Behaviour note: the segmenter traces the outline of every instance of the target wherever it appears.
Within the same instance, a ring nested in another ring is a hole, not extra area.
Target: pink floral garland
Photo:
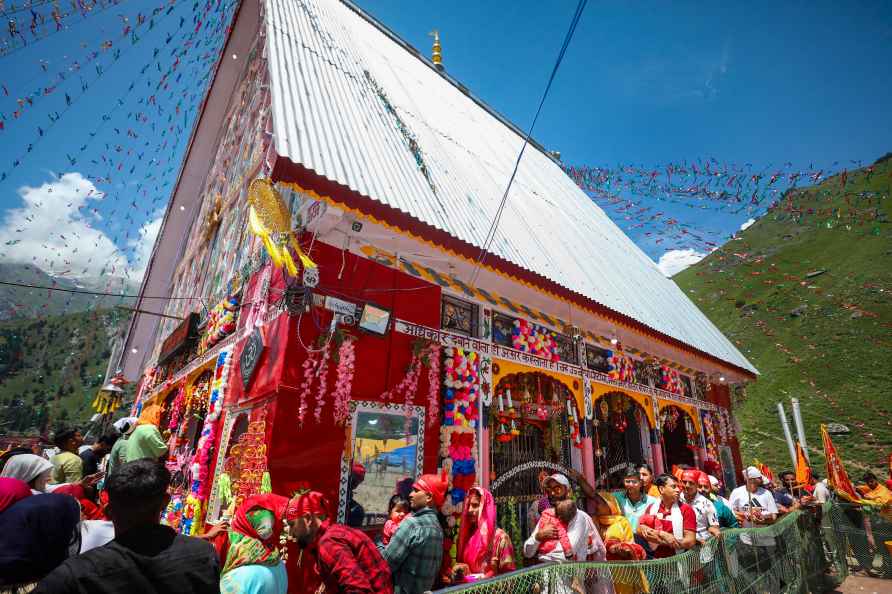
[[[432,344],[429,351],[428,384],[429,384],[428,397],[427,422],[428,425],[432,424],[439,416],[439,407],[441,347],[439,344]]]
[[[328,364],[330,352],[327,346],[323,351],[317,369],[317,376],[319,379],[319,385],[317,395],[317,401],[314,413],[316,423],[321,422],[322,410],[325,404],[325,397],[327,386]]]
[[[350,417],[349,404],[355,370],[355,341],[349,337],[341,343],[338,353],[337,377],[333,394],[334,420],[340,425],[344,426]]]
[[[176,432],[177,429],[180,423],[184,408],[186,392],[185,386],[181,386],[178,391],[172,403],[170,416],[168,425],[168,429],[172,432]]]
[[[316,374],[317,367],[319,363],[318,353],[311,352],[303,364],[303,373],[304,377],[299,397],[298,416],[298,425],[302,428],[308,407],[308,400]]]

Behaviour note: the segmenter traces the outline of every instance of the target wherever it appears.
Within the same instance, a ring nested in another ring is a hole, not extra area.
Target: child
[[[568,526],[576,516],[577,510],[575,503],[571,500],[565,500],[558,503],[556,507],[543,511],[537,526],[537,531],[551,526],[557,530],[557,537],[541,542],[538,549],[538,558],[539,562],[564,561],[572,557],[572,549],[567,532]],[[556,550],[559,543],[561,550]]]
[[[392,537],[395,533],[399,525],[408,514],[410,509],[410,506],[408,501],[399,497],[399,495],[396,495],[391,498],[389,505],[389,518],[384,526],[382,536],[382,542],[384,546],[388,545]]]

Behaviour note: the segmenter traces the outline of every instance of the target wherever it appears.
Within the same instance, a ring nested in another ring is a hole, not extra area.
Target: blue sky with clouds
[[[801,168],[872,161],[892,148],[892,14],[884,3],[750,3],[730,6],[698,3],[590,2],[533,135],[547,148],[561,151],[565,163],[608,166],[635,164],[647,167],[700,158],[767,168],[790,162]],[[168,1],[150,24],[149,17],[160,1],[127,0],[81,17],[70,14],[61,33],[48,21],[38,31],[51,34],[0,59],[0,106],[4,127],[0,136],[0,212],[0,252],[2,258],[28,261],[61,275],[140,274],[187,141],[195,106],[203,94],[201,79],[213,62],[212,51],[223,37],[207,21],[217,21],[227,5]],[[433,27],[441,31],[446,69],[482,99],[523,128],[529,124],[576,2],[516,2],[447,3],[359,0],[359,4],[427,55]],[[749,219],[748,213],[699,211],[663,205],[682,220],[727,235]],[[632,235],[657,260],[671,245],[653,243],[634,230]],[[30,16],[25,10],[15,16],[27,42]],[[20,108],[16,100],[28,95],[34,103]],[[156,89],[162,77],[168,88]],[[198,34],[194,26],[205,15]]]

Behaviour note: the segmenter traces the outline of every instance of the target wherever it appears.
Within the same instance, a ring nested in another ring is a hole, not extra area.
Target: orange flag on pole
[[[763,464],[756,459],[754,459],[754,464],[758,470],[762,473],[769,482],[774,483],[774,477],[772,472],[768,465]]]
[[[859,502],[861,498],[851,482],[839,456],[833,444],[825,425],[821,424],[821,431],[826,461],[826,468],[829,485],[835,490],[837,494],[843,498],[852,502]]]
[[[796,447],[796,461],[795,476],[796,484],[800,486],[806,486],[810,484],[812,476],[810,467],[801,444],[797,441],[795,445]]]

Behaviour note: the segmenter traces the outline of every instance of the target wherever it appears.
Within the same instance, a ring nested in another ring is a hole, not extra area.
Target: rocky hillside
[[[775,406],[783,400],[790,415],[789,399],[800,398],[809,446],[818,457],[811,460],[823,467],[819,423],[836,422],[846,425],[851,433],[835,440],[852,474],[869,467],[886,474],[886,462],[892,447],[892,225],[891,221],[892,153],[868,168],[829,178],[816,187],[792,191],[768,214],[696,265],[676,275],[673,279],[762,372],[736,410],[743,429],[743,459],[761,458],[777,470],[791,466]]]

